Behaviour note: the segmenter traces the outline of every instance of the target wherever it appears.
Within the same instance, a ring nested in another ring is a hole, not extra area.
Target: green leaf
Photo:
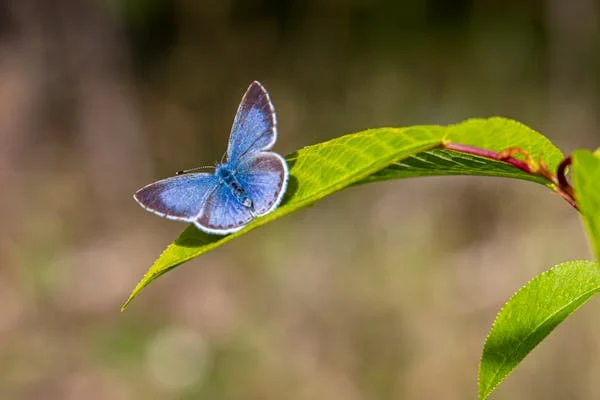
[[[504,177],[531,181],[552,187],[552,182],[540,176],[526,173],[506,163],[476,156],[442,149],[435,149],[423,152],[391,164],[386,168],[371,175],[358,183],[367,183],[384,180],[414,177],[449,175],[471,175]],[[555,171],[561,161],[564,157],[561,151],[546,138],[528,127],[516,121],[496,117],[488,119],[473,119],[447,128],[446,138],[453,142],[477,147],[489,150],[500,151],[513,147],[521,148],[529,152],[535,161],[543,159],[550,170]]]
[[[600,290],[600,264],[589,261],[573,261],[560,264],[537,276],[515,294],[505,305],[498,315],[485,342],[479,372],[479,399],[485,399],[524,358],[536,346],[559,324]]]
[[[435,149],[428,151],[422,152],[394,163],[386,168],[371,175],[356,184],[370,183],[379,181],[415,177],[457,175],[469,175],[503,177],[530,181],[551,187],[553,183],[538,175],[529,174],[506,163],[468,154],[442,149]]]
[[[271,221],[314,203],[348,186],[382,180],[419,176],[460,174],[500,176],[531,180],[550,186],[548,181],[523,172],[505,163],[449,151],[435,149],[445,141],[477,146],[490,150],[499,151],[512,147],[519,147],[527,151],[536,159],[543,157],[547,165],[554,169],[563,157],[560,151],[542,135],[517,122],[501,118],[467,120],[462,123],[446,127],[436,126],[420,126],[404,128],[387,128],[373,129],[340,137],[320,144],[306,147],[288,156],[287,160],[290,168],[290,179],[287,192],[281,206],[273,212],[255,220],[242,230],[227,236],[210,235],[201,232],[191,225],[161,255],[136,286],[122,309],[149,283],[171,269]]]
[[[287,191],[281,206],[271,213],[253,221],[240,231],[226,236],[211,235],[200,231],[191,224],[178,239],[165,250],[138,284],[125,304],[123,308],[150,282],[171,269],[185,262],[271,221],[315,202],[377,171],[402,158],[440,145],[445,132],[441,127],[423,126],[402,129],[392,128],[373,129],[340,137],[321,144],[306,147],[286,157],[290,171],[290,176]]]
[[[551,170],[555,170],[564,157],[561,151],[547,138],[523,124],[516,121],[498,117],[486,119],[477,119],[469,120],[464,123],[453,125],[448,127],[448,138],[453,142],[482,148],[497,151],[501,151],[513,147],[521,148],[529,152],[533,159],[538,160],[543,159],[544,161]]]
[[[573,184],[575,191],[576,202],[580,210],[582,218],[587,229],[596,259],[600,261],[600,152],[596,155],[586,150],[578,150],[573,153],[572,160],[572,168]]]

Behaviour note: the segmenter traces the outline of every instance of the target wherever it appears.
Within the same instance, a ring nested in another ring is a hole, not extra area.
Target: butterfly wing
[[[253,212],[258,216],[265,214],[273,210],[278,206],[282,199],[286,189],[288,176],[288,169],[285,160],[278,154],[271,152],[261,152],[243,158],[240,162],[236,169],[236,178],[240,183],[246,194],[252,201]]]
[[[160,216],[176,220],[181,220],[190,222],[196,219],[202,211],[208,197],[217,190],[220,185],[217,177],[212,174],[202,173],[195,173],[171,177],[150,184],[140,189],[134,194],[134,198],[143,208]]]
[[[235,117],[230,135],[227,153],[227,158],[229,162],[235,162],[243,156],[251,153],[270,149],[275,143],[277,136],[276,121],[275,112],[267,91],[259,82],[254,81],[249,87],[243,97],[239,106]]]
[[[200,229],[208,233],[217,234],[222,235],[235,232],[241,229],[254,218],[251,209],[242,205],[234,196],[230,188],[224,184],[218,186],[207,198],[201,213],[194,221],[194,224]]]

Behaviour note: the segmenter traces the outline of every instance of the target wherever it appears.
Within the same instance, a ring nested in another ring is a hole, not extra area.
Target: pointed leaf
[[[518,122],[496,117],[488,119],[475,119],[447,127],[435,126],[421,126],[405,128],[387,128],[373,129],[337,138],[324,143],[306,147],[287,157],[290,168],[290,182],[282,205],[275,211],[254,221],[241,231],[227,236],[211,235],[198,231],[192,224],[163,252],[134,289],[123,308],[149,283],[169,270],[264,224],[307,206],[348,186],[375,181],[420,176],[459,174],[499,176],[526,179],[550,186],[550,182],[519,170],[505,163],[445,150],[435,149],[445,140],[499,151],[512,147],[519,147],[527,151],[536,159],[542,157],[552,169],[561,161],[562,153],[543,136]]]
[[[534,278],[514,295],[505,305],[498,315],[485,342],[479,372],[479,399],[485,399],[525,357],[534,348],[559,324],[600,290],[600,266],[597,262],[583,261],[574,261],[560,264]]]
[[[399,159],[440,145],[445,131],[441,127],[429,126],[402,129],[390,128],[374,129],[340,137],[327,142],[303,148],[286,158],[290,169],[290,176],[287,192],[280,207],[271,213],[253,221],[240,231],[227,236],[210,235],[197,230],[193,225],[189,226],[176,241],[167,248],[138,284],[123,308],[150,282],[174,267],[271,221],[315,202],[378,171]]]

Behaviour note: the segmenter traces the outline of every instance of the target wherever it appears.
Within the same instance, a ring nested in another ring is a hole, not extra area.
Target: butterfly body
[[[220,184],[225,185],[240,204],[247,208],[252,209],[252,201],[247,195],[245,190],[240,182],[236,178],[235,173],[228,164],[222,164],[217,167],[215,171],[215,175],[219,178]]]
[[[239,230],[256,217],[269,213],[278,206],[285,192],[289,173],[286,162],[279,154],[268,151],[275,143],[277,134],[275,113],[267,92],[261,84],[255,81],[250,86],[243,97],[235,117],[228,145],[226,162],[217,166],[214,173],[186,173],[155,182],[140,189],[134,195],[135,200],[145,209],[166,218],[194,223],[200,229],[211,234],[228,234]]]

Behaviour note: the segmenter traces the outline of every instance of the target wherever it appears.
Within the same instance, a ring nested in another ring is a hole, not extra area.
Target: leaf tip
[[[146,277],[146,275],[136,286],[132,291],[127,299],[120,308],[121,312],[124,312],[128,306],[133,300],[142,290],[147,284]]]
[[[135,291],[134,293],[133,291],[132,293],[128,298],[123,304],[120,309],[121,312],[124,312],[128,306],[134,298],[136,295]]]

